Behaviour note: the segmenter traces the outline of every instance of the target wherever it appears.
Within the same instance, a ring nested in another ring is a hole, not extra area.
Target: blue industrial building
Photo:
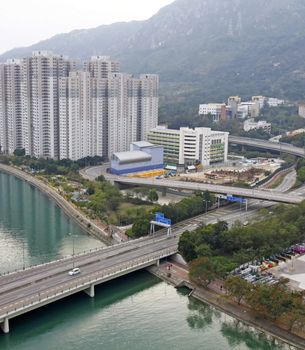
[[[118,175],[156,170],[163,169],[164,165],[164,150],[163,146],[157,146],[145,141],[141,141],[139,142],[135,142],[131,144],[131,150],[127,152],[122,152],[114,153],[111,159],[111,173]]]

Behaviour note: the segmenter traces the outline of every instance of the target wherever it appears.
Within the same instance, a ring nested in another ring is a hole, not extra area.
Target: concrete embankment
[[[157,267],[155,266],[148,269],[153,274],[176,287],[188,287],[191,291],[190,296],[210,305],[232,317],[245,324],[258,330],[274,339],[289,345],[297,349],[305,349],[305,339],[282,328],[242,305],[238,305],[228,299],[224,293],[224,291],[217,293],[213,290],[195,287],[189,280],[187,267],[173,261],[168,261]]]
[[[15,176],[24,181],[37,188],[44,193],[53,200],[54,200],[59,207],[71,218],[86,232],[91,235],[97,238],[107,245],[112,245],[113,241],[107,234],[104,229],[99,227],[76,208],[68,201],[64,198],[54,189],[42,181],[31,175],[17,168],[8,165],[0,164],[0,172],[4,172]]]

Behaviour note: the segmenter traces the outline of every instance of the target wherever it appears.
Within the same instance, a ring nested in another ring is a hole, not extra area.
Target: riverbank
[[[288,344],[300,350],[305,349],[305,339],[284,329],[281,328],[270,321],[265,319],[250,309],[242,305],[238,305],[227,298],[226,294],[209,289],[204,289],[193,285],[189,280],[187,267],[174,261],[161,263],[159,267],[153,267],[148,270],[158,277],[176,287],[176,288],[185,287],[191,289],[190,296],[210,305],[236,319],[239,321],[280,341]]]
[[[31,175],[15,167],[10,166],[2,164],[0,164],[0,171],[13,175],[35,187],[45,194],[55,202],[65,213],[68,216],[72,219],[87,233],[91,235],[100,240],[107,245],[111,245],[115,242],[113,240],[104,229],[98,226],[88,218],[80,211],[76,208],[68,201],[64,198],[54,189],[42,181]]]

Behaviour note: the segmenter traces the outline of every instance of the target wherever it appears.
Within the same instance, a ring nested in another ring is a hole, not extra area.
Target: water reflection
[[[209,327],[213,327],[216,321],[220,322],[220,332],[227,341],[230,349],[242,349],[265,350],[272,350],[276,349],[281,350],[288,349],[295,349],[287,345],[258,331],[253,328],[248,326],[241,322],[221,313],[213,307],[207,304],[205,304],[191,297],[190,296],[188,304],[189,315],[187,317],[188,326],[192,329],[206,331]]]
[[[236,320],[230,320],[222,323],[221,332],[226,338],[230,346],[233,347],[239,345],[246,345],[250,349],[256,349],[273,350],[276,345],[276,349],[287,349],[286,345],[278,341],[273,338],[271,339],[267,337],[264,333],[259,332],[248,326]]]
[[[75,240],[75,253],[104,245],[88,236],[82,231],[78,225],[68,218],[56,204],[40,191],[26,183],[10,175],[0,173],[0,273],[11,271],[22,268],[23,262],[23,255],[25,266],[34,265],[63,257],[72,253],[72,239],[67,235],[71,232],[79,237]]]
[[[218,319],[221,318],[221,313],[216,310],[216,309],[211,307],[207,304],[201,302],[196,299],[190,297],[188,305],[188,310],[191,310],[190,314],[187,318],[187,322],[190,328],[195,329],[204,329],[212,325],[214,321],[214,319]]]

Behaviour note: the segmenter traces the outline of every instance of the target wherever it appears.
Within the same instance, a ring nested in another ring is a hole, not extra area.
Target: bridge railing
[[[51,266],[57,266],[65,261],[74,261],[77,257],[81,257],[92,254],[92,253],[99,252],[103,253],[115,249],[138,243],[142,243],[151,238],[150,236],[145,236],[147,237],[142,237],[119,243],[116,243],[109,246],[92,248],[85,251],[82,251],[75,254],[74,257],[71,255],[62,257],[58,259],[52,260],[52,261],[39,264],[31,265],[26,266],[25,269],[17,269],[10,271],[0,273],[0,277],[3,276],[7,276],[15,274],[24,274],[25,271],[30,271],[37,268]],[[158,231],[159,232],[162,230]]]
[[[31,310],[39,307],[39,304],[46,304],[53,301],[51,299],[58,299],[62,296],[70,295],[82,290],[89,288],[92,284],[97,285],[103,282],[103,280],[109,280],[113,278],[117,275],[122,275],[123,272],[128,273],[129,270],[133,270],[134,268],[144,266],[177,253],[177,247],[162,250],[157,253],[153,253],[141,258],[134,259],[131,262],[118,264],[114,267],[107,268],[101,271],[97,271],[89,274],[87,276],[75,278],[71,277],[71,281],[63,283],[60,283],[56,286],[44,291],[35,293],[34,295],[27,297],[15,302],[12,302],[5,306],[0,308],[0,320],[6,318],[14,317],[15,314],[21,314],[27,312],[27,309]]]

